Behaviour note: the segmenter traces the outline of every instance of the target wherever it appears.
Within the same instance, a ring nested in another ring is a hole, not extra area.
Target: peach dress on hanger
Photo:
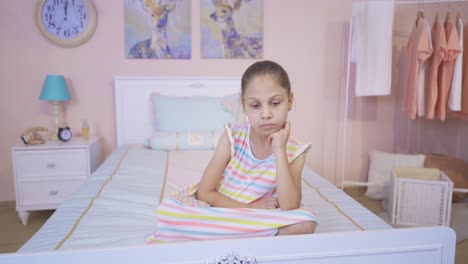
[[[460,53],[461,52],[459,40],[458,33],[455,26],[451,20],[447,20],[445,24],[445,28],[447,43],[447,55],[441,65],[439,72],[439,79],[438,94],[436,106],[436,117],[441,120],[444,121],[446,117],[447,108],[449,95],[451,88],[452,81],[453,77],[455,60]]]
[[[447,44],[445,30],[440,20],[437,17],[432,29],[432,40],[434,51],[433,55],[430,61],[428,87],[426,105],[426,119],[434,119],[436,106],[438,95],[438,88],[439,84],[438,75],[438,71],[441,64],[447,55]]]
[[[415,119],[418,113],[418,90],[419,76],[422,62],[426,61],[432,55],[432,49],[429,36],[424,24],[424,18],[419,17],[413,28],[409,39],[404,51],[406,56],[408,59],[408,75],[407,77],[403,100],[402,110],[408,114],[410,118]]]

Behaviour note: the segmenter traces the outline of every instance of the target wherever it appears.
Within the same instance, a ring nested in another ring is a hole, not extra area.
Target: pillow
[[[369,198],[379,200],[387,198],[393,167],[423,168],[424,166],[425,155],[419,154],[415,155],[403,154],[389,153],[377,151],[372,151],[370,154],[370,161],[368,175],[368,182],[370,185],[367,189],[365,196]]]
[[[216,131],[192,132],[188,131],[178,132],[171,132],[157,131],[148,139],[147,146],[150,148],[156,150],[174,151],[183,150],[207,150],[215,148],[220,137],[223,131]]]
[[[157,93],[152,93],[152,99],[155,121],[155,131],[167,131],[171,132],[194,131],[218,131],[223,130],[226,123],[238,123],[243,121],[243,116],[240,101],[239,94],[235,94],[221,97],[199,96],[171,96],[161,95]]]

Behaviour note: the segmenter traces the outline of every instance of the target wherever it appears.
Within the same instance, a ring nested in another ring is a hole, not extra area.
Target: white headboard
[[[232,77],[114,77],[115,99],[116,137],[117,146],[125,144],[141,144],[151,135],[153,124],[153,120],[152,105],[150,99],[151,93],[158,92],[163,95],[182,96],[216,96],[231,95],[240,91],[240,78]]]

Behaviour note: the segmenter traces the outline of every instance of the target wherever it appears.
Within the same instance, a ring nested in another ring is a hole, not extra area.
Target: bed
[[[433,227],[394,229],[343,192],[306,166],[302,174],[303,206],[313,209],[320,222],[315,234],[291,236],[214,240],[158,244],[145,244],[145,240],[156,228],[156,208],[164,196],[198,179],[212,154],[212,149],[186,150],[174,149],[170,151],[155,150],[142,146],[155,129],[154,105],[149,98],[154,94],[173,96],[200,96],[221,97],[238,93],[240,82],[239,78],[212,78],[198,77],[154,78],[116,77],[114,81],[115,90],[116,134],[117,147],[75,194],[59,207],[44,225],[16,254],[0,254],[0,263],[48,263],[52,262],[81,263],[126,263],[137,261],[148,261],[159,263],[369,263],[453,263],[455,251],[455,233],[448,227]]]

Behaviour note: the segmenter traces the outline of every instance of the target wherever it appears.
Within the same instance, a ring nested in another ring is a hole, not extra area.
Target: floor
[[[366,190],[365,187],[351,187],[349,188],[345,188],[345,192],[347,193],[356,200],[362,204],[371,211],[376,214],[378,214],[384,211],[380,204],[380,201],[370,199],[365,197],[364,194]],[[459,243],[457,243],[456,250],[455,264],[468,264],[468,240],[464,240]]]
[[[45,222],[54,211],[42,211],[32,212],[26,226],[21,223],[16,212],[14,205],[10,204],[0,204],[0,253],[9,253],[16,252]],[[347,193],[370,210],[376,214],[383,212],[379,202],[374,200],[369,199],[364,196],[365,188],[350,188],[344,189]],[[468,263],[468,239],[457,244],[456,251],[456,257],[455,264],[464,264]]]
[[[14,205],[0,205],[0,253],[7,253],[16,252],[45,222],[49,218],[53,211],[37,211],[31,212],[26,226],[21,223],[19,219]]]

